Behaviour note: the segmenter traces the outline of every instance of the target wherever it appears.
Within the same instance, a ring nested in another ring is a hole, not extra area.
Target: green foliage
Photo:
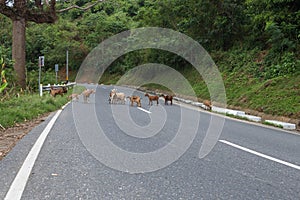
[[[7,49],[11,49],[12,43],[12,24],[10,19],[5,16],[0,14],[0,26],[1,24],[0,31],[0,44],[1,48]]]
[[[1,68],[0,73],[1,71],[0,76],[2,81],[0,83],[0,93],[2,93],[7,86],[8,84],[5,77],[5,71],[4,69],[5,65],[4,60],[0,55],[0,64]]]
[[[296,74],[299,74],[300,66],[300,60],[297,60],[294,54],[294,53],[287,52],[280,58],[279,59],[278,63],[272,64],[264,71],[264,77],[267,79],[284,76]]]
[[[85,11],[74,9],[59,14],[59,20],[54,24],[41,24],[27,23],[26,41],[27,81],[28,93],[37,92],[38,80],[38,56],[45,55],[45,66],[42,70],[42,84],[55,83],[54,65],[58,63],[61,70],[65,67],[66,59],[66,50],[69,50],[69,68],[76,72],[87,54],[102,41],[120,32],[139,27],[148,27],[153,26],[172,29],[184,33],[197,41],[210,52],[213,58],[223,75],[229,104],[256,109],[263,107],[265,112],[286,115],[299,116],[296,109],[300,110],[299,105],[299,96],[300,52],[300,1],[294,0],[225,0],[221,1],[211,0],[116,0],[101,2],[89,10]],[[105,72],[100,81],[102,83],[114,84],[127,71],[139,65],[147,63],[160,63],[170,66],[179,71],[188,79],[200,99],[210,99],[207,88],[204,82],[187,61],[180,57],[171,53],[155,49],[146,49],[128,53],[115,61]],[[9,83],[6,89],[13,90],[15,79],[11,56],[11,20],[0,14],[1,27],[0,32],[0,50],[6,64],[5,71],[6,78]],[[86,0],[56,1],[58,9],[66,8],[72,4],[83,6],[88,5],[91,1]],[[55,104],[55,99],[48,99],[43,102],[50,105]],[[278,103],[276,99],[283,99]],[[271,85],[267,84],[271,81]]]
[[[12,84],[8,82],[14,81],[14,74],[12,68],[13,61],[12,63],[12,61],[7,54],[8,49],[7,49],[4,47],[0,46],[0,84],[0,94],[7,90],[10,87],[12,87]]]
[[[222,71],[224,83],[226,90],[227,104],[265,112],[266,113],[276,115],[282,115],[300,119],[300,91],[299,60],[296,60],[294,54],[288,53],[283,57],[281,61],[283,64],[277,68],[265,69],[260,65],[254,59],[260,51],[256,50],[250,51],[240,50],[238,54],[236,49],[235,51],[223,52],[216,52],[211,55],[216,60],[220,61],[216,63]]]
[[[270,53],[263,52],[257,49],[249,50],[238,49],[225,52],[213,52],[212,55],[213,59],[219,64],[219,69],[223,72],[242,72],[249,75],[250,77],[255,78],[266,80],[278,77],[284,77],[299,74],[300,66],[300,62],[295,53],[291,52],[286,52],[282,55],[278,55],[270,61]],[[267,55],[262,56],[263,53]]]
[[[21,95],[19,98],[14,96],[0,103],[0,105],[1,125],[5,127],[9,127],[14,125],[15,123],[19,123],[36,118],[37,116],[54,111],[58,109],[62,106],[67,103],[68,99],[67,100],[66,95],[62,97],[60,95],[54,98],[48,94],[50,93],[46,93],[41,97],[37,94],[31,95],[33,94]],[[67,92],[71,94],[71,91]]]
[[[58,63],[60,67],[65,67],[66,59],[66,51],[69,50],[69,63],[70,69],[78,69],[81,63],[84,58],[88,53],[88,47],[82,45],[80,41],[77,41],[77,37],[79,40],[79,32],[75,24],[63,19],[59,19],[58,23],[49,25],[47,24],[31,24],[27,31],[27,42],[26,47],[28,64],[27,68],[30,70],[38,68],[38,57],[44,54],[45,58],[45,69],[54,69],[54,65]]]
[[[265,121],[264,120],[263,124],[276,127],[280,128],[284,128],[283,127],[282,125],[279,125]]]
[[[55,64],[59,64],[60,68],[65,68],[66,50],[69,49],[69,67],[74,70],[79,68],[81,63],[90,50],[109,37],[126,30],[142,26],[155,26],[174,29],[191,37],[210,51],[228,50],[232,55],[250,63],[253,67],[248,69],[253,76],[266,79],[294,73],[297,69],[300,54],[299,49],[300,21],[299,4],[297,0],[278,0],[274,1],[268,0],[246,0],[242,1],[230,0],[218,1],[200,0],[176,0],[172,1],[166,0],[157,1],[149,0],[119,0],[115,1],[107,1],[98,4],[86,12],[76,9],[60,14],[60,18],[56,24],[37,24],[29,23],[27,30],[27,42],[26,46],[27,56],[27,67],[29,71],[36,70],[38,56],[45,55],[46,70],[53,69]],[[149,62],[160,62],[181,70],[188,65],[184,60],[169,53],[152,50],[147,50],[143,52],[135,52],[122,57],[109,68],[110,74],[123,74],[134,66]],[[254,49],[258,53],[264,50],[268,52],[259,63],[254,62],[256,55],[250,54],[254,57],[250,61],[247,53],[243,54],[237,53],[241,49]],[[81,0],[71,1],[82,7],[90,1]],[[57,2],[59,8],[67,8],[69,3],[65,2]],[[241,67],[232,63],[230,70]]]
[[[38,91],[38,83],[39,71],[37,70],[31,70],[31,71],[27,73],[27,89],[32,92]],[[56,84],[56,75],[53,69],[48,69],[46,72],[42,67],[41,76],[41,84],[46,85],[50,84],[51,85]],[[63,81],[58,75],[58,79],[57,82],[59,83]]]
[[[300,13],[299,9],[300,5],[299,1],[295,0],[246,0],[246,8],[244,12],[248,15],[250,20],[250,24],[248,27],[251,34],[249,38],[252,45],[258,45],[264,48],[269,48],[276,53],[289,50],[294,50],[299,47]]]
[[[184,1],[180,0],[171,1],[165,0],[163,1],[156,1],[156,6],[158,9],[157,17],[161,19],[159,26],[170,28],[181,31],[196,40],[207,49],[227,49],[233,46],[235,43],[243,38],[242,25],[244,21],[243,10],[243,1],[215,1],[203,0],[199,1],[193,0],[188,0]]]
[[[163,91],[161,92],[166,93],[170,95],[176,95],[173,92],[173,91],[166,87],[162,85],[153,83],[148,83],[150,84],[146,84],[139,87],[142,88],[146,88],[153,91],[157,90],[159,91]]]
[[[100,10],[100,12],[94,13],[86,13],[84,19],[83,19],[77,23],[80,27],[79,31],[83,41],[85,45],[86,45],[91,48],[94,48],[104,40],[116,34],[129,29],[132,27],[131,24],[131,19],[126,16],[126,13],[120,12],[114,13],[110,15],[106,15],[108,14]]]
[[[106,70],[100,79],[99,82],[101,84],[105,84],[109,85],[112,84],[116,84],[121,77],[121,75],[117,74],[112,74],[107,71]]]

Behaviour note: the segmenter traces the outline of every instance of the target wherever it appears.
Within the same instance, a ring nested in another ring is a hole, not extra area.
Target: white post
[[[69,78],[68,75],[68,49],[66,52],[66,80],[67,82]]]
[[[39,63],[39,75],[38,82],[39,88],[40,90],[41,81],[41,67]],[[38,91],[40,92],[42,91]]]
[[[58,70],[58,64],[55,64],[55,68],[56,78],[56,85],[57,83],[57,78],[58,74],[57,76]]]
[[[39,56],[39,62],[38,60],[39,70],[39,80],[38,78],[39,90],[40,96],[42,96],[42,88],[41,84],[42,86],[41,81],[41,67],[44,66],[44,56]]]
[[[42,97],[43,93],[43,91],[42,84],[39,85],[40,96]]]

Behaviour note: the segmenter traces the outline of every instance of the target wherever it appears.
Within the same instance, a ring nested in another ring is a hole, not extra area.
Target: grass
[[[149,84],[142,85],[141,87],[146,88],[150,90],[155,90],[164,91],[168,93],[169,94],[173,94],[173,92],[168,88],[162,85],[153,83],[149,83]]]
[[[213,57],[222,75],[223,80],[226,92],[227,105],[229,105],[244,109],[248,109],[273,115],[289,117],[295,119],[300,119],[300,72],[268,79],[257,76],[260,72],[260,68],[256,67],[255,59],[257,55],[258,51],[248,51],[242,52],[238,51],[236,52],[214,53]],[[206,85],[198,71],[190,66],[179,71],[189,82],[199,100],[211,99]],[[116,75],[112,76],[107,74],[105,75],[102,83],[115,83],[122,75]],[[160,85],[154,84],[150,84],[146,86],[151,90],[160,89],[165,89]],[[167,81],[179,86],[177,82],[169,78]],[[140,77],[137,76],[132,78],[138,79]]]
[[[290,118],[300,119],[300,76],[298,75],[283,77],[279,77],[263,81],[255,79],[248,78],[244,74],[240,74],[239,77],[243,76],[247,78],[245,78],[238,79],[237,76],[232,75],[227,79],[225,79],[228,104],[244,108],[248,108],[266,113],[267,114],[283,116],[292,117]]]
[[[226,94],[227,104],[233,106],[246,109],[250,109],[268,114],[280,116],[284,116],[296,119],[300,119],[300,75],[298,74],[281,77],[265,80],[261,80],[257,78],[254,78],[245,72],[241,71],[235,72],[224,72],[222,73]],[[209,93],[205,83],[202,79],[200,75],[196,73],[195,69],[192,69],[180,72],[187,78],[199,100],[210,99]],[[145,86],[149,89],[154,90],[156,89],[168,91],[168,89],[158,84],[148,84],[143,86]],[[113,79],[106,78],[111,81],[117,82],[114,75]],[[107,84],[105,81],[103,83]]]
[[[60,108],[68,102],[67,96],[72,93],[69,90],[68,93],[63,96],[58,96],[54,97],[50,96],[48,92],[46,93],[41,97],[37,94],[25,94],[18,97],[13,97],[4,101],[0,103],[0,117],[1,115],[0,123],[3,127],[7,128],[19,123],[36,118],[41,115],[54,111]]]
[[[281,125],[276,125],[276,124],[264,121],[263,123],[262,121],[263,124],[276,127],[279,128],[283,128],[283,126]]]
[[[105,71],[101,77],[99,81],[100,84],[103,83],[107,85],[114,84],[116,84],[119,79],[120,79],[121,75],[117,74],[111,74],[107,71]]]
[[[248,118],[236,115],[226,113],[225,115],[224,113],[224,115],[229,117],[238,119],[248,121],[250,121]]]
[[[221,72],[223,79],[226,92],[227,104],[241,108],[247,108],[269,114],[288,117],[296,119],[300,119],[300,73],[283,76],[279,76],[275,78],[265,80],[254,76],[253,74],[257,73],[252,65],[256,52],[242,53],[235,53],[214,53],[214,60],[220,60],[216,63]],[[35,118],[42,114],[54,111],[58,109],[68,101],[65,94],[63,97],[59,96],[55,98],[51,97],[48,93],[44,93],[44,97],[39,97],[38,94],[24,94],[19,97],[12,97],[1,102],[0,107],[0,124],[5,127],[13,126],[14,124]],[[189,82],[199,100],[210,99],[210,95],[205,83],[196,69],[191,67],[187,67],[179,71]],[[165,74],[159,74],[156,80],[165,80],[166,83],[170,83],[183,94],[187,92],[180,81],[170,76],[166,78]],[[111,84],[116,84],[123,75],[117,74],[111,74],[106,70],[98,83]],[[167,88],[160,84],[151,83],[143,86],[153,90],[158,89],[163,91],[172,92]],[[85,88],[75,87],[73,93],[80,93]],[[130,77],[130,81],[140,80],[138,75]],[[67,93],[70,94],[72,90]]]

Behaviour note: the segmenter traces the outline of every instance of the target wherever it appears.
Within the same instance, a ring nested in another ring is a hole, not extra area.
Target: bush
[[[300,69],[300,61],[296,59],[294,53],[287,52],[281,57],[279,62],[277,63],[272,64],[270,67],[265,68],[264,74],[264,78],[266,79],[270,79],[281,76],[293,75],[293,74],[298,72]]]

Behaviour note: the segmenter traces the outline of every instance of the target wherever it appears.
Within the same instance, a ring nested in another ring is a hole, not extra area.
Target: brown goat
[[[133,103],[136,102],[137,106],[140,107],[141,107],[141,98],[138,96],[128,96],[127,98],[130,100],[131,104],[132,107],[133,105]]]
[[[62,97],[64,93],[67,93],[67,88],[66,87],[54,88],[52,85],[50,88],[50,95],[54,97],[56,97],[56,95],[61,95]]]
[[[74,93],[68,96],[69,101],[70,100],[74,100],[73,99],[79,100],[79,94]]]
[[[203,103],[208,109],[206,110],[211,110],[212,108],[211,101],[207,100],[204,100]]]
[[[172,102],[169,104],[172,105],[173,97],[174,96],[168,95],[162,95],[164,94],[160,95],[165,99],[165,105],[168,105],[168,101]]]
[[[159,98],[157,95],[155,95],[153,96],[148,94],[147,92],[145,95],[146,96],[147,96],[149,100],[149,104],[147,105],[153,105],[152,101],[156,101],[158,106],[159,102],[159,100],[158,102]]]
[[[87,89],[82,92],[82,93],[84,101],[84,102],[88,102],[88,97],[89,99],[90,95],[96,92],[94,89]]]

